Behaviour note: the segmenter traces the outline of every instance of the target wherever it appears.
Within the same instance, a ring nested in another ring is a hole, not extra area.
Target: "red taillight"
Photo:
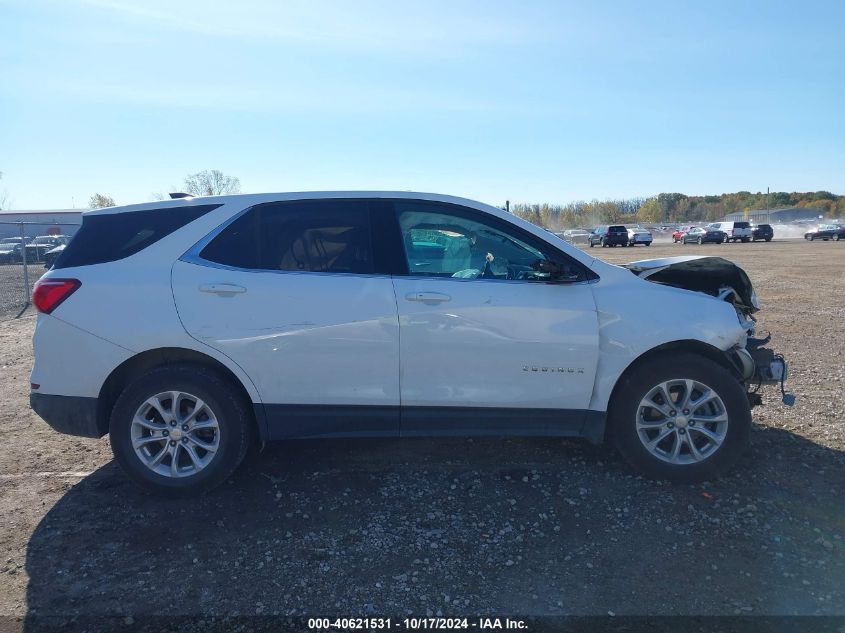
[[[40,280],[34,286],[32,298],[32,302],[38,311],[49,314],[82,285],[80,280],[74,279],[53,279],[49,278]]]

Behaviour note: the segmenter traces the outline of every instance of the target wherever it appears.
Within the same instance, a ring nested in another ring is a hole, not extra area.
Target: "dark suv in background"
[[[752,241],[763,240],[770,242],[774,236],[773,227],[769,224],[752,225]]]
[[[627,246],[629,241],[628,230],[624,225],[614,225],[610,226],[604,225],[593,229],[588,239],[590,248],[598,244],[602,246],[617,246],[615,245]]]

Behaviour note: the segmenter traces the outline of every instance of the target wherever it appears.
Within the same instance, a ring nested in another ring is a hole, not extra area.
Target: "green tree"
[[[639,209],[637,213],[638,220],[641,222],[651,224],[661,222],[661,208],[657,198],[648,198],[645,202]]]
[[[89,200],[88,206],[92,209],[96,209],[103,208],[112,207],[116,206],[116,202],[112,197],[98,193],[94,193]]]

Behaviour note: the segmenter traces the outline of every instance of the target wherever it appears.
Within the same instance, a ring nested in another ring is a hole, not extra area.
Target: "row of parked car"
[[[591,230],[583,229],[569,229],[558,235],[568,242],[589,244],[591,247],[597,244],[604,246],[630,246],[641,245],[650,246],[653,241],[653,236],[651,232],[639,226],[628,227],[621,225],[612,226],[604,225]]]
[[[774,236],[773,227],[769,224],[762,224],[754,225],[746,221],[739,221],[735,222],[714,222],[703,227],[691,226],[679,227],[672,235],[674,243],[695,243],[699,244],[710,243],[741,242],[746,243],[760,240],[770,242]]]
[[[45,263],[45,267],[49,268],[70,240],[70,236],[62,235],[47,235],[34,237],[12,237],[0,238],[0,264],[22,263],[25,255],[26,263]]]

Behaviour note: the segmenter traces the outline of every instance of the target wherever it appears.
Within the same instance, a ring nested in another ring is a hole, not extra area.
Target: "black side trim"
[[[272,440],[299,438],[348,437],[524,436],[583,437],[595,443],[601,443],[604,439],[606,413],[602,412],[572,409],[501,408],[491,407],[424,407],[320,405],[296,405],[267,404],[255,406],[257,411],[260,406],[266,414],[267,432],[263,439]]]
[[[264,404],[267,421],[267,439],[272,440],[291,438],[346,437],[395,437],[399,435],[399,406],[381,406],[273,404]]]
[[[401,435],[406,437],[417,436],[545,436],[576,437],[581,435],[585,419],[585,410],[522,408],[465,407],[419,407],[402,407],[402,418]]]
[[[99,431],[97,423],[97,398],[43,394],[32,392],[30,396],[31,408],[54,429],[62,433],[84,437],[97,438],[102,437],[105,433]]]

